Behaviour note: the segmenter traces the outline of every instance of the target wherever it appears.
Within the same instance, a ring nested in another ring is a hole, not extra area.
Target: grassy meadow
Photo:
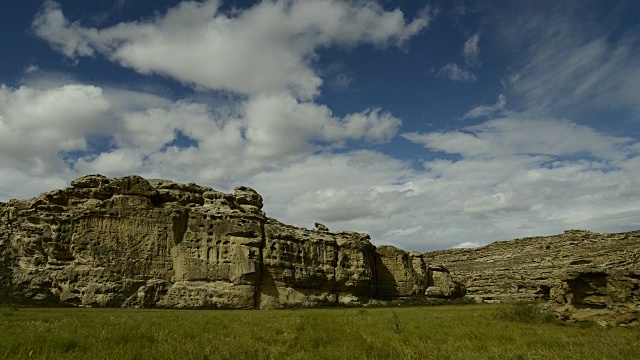
[[[566,325],[541,317],[521,306],[503,305],[465,305],[424,307],[303,309],[272,311],[86,309],[0,308],[0,359],[308,359],[640,359],[640,328],[603,328],[590,324]]]

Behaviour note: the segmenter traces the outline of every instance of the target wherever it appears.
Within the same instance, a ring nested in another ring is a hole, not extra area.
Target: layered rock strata
[[[550,301],[540,307],[553,313],[560,319],[572,321],[592,321],[600,325],[607,326],[621,325],[626,326],[640,326],[640,270],[606,270],[591,268],[569,271],[562,277],[560,286],[552,288]]]
[[[267,217],[262,210],[262,197],[251,188],[237,187],[232,195],[194,184],[179,184],[165,180],[148,180],[137,176],[109,179],[100,175],[90,175],[73,181],[68,189],[51,191],[29,200],[0,203],[0,293],[3,301],[28,301],[57,305],[65,304],[106,307],[165,307],[259,309],[342,304],[363,304],[376,299],[388,300],[392,299],[438,297],[452,298],[464,296],[464,287],[454,281],[446,269],[439,267],[431,269],[422,255],[390,247],[375,248],[366,234],[351,232],[331,232],[321,223],[313,230],[289,226]]]
[[[479,302],[497,302],[551,300],[553,292],[566,286],[565,281],[568,272],[589,268],[599,271],[615,271],[640,270],[640,231],[615,234],[603,234],[578,230],[570,230],[555,236],[526,238],[503,242],[497,242],[483,247],[471,249],[454,249],[425,253],[424,258],[434,269],[438,265],[442,265],[448,269],[455,280],[467,285],[467,296]]]

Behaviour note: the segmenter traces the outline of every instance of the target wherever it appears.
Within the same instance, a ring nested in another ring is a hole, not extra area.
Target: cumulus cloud
[[[44,87],[23,86],[15,89],[4,86],[0,88],[0,156],[4,166],[32,174],[61,174],[71,177],[73,172],[84,173],[100,172],[111,176],[139,173],[155,176],[163,175],[190,181],[218,181],[226,185],[260,172],[300,161],[312,154],[342,147],[353,141],[375,144],[388,141],[396,135],[401,124],[401,120],[379,109],[369,109],[339,117],[334,116],[328,107],[311,102],[300,101],[288,94],[252,97],[238,104],[231,104],[232,109],[213,111],[208,105],[186,100],[173,101],[134,91],[79,84]],[[104,144],[96,148],[91,145],[92,137],[99,137]]]
[[[556,233],[568,228],[586,228],[597,231],[632,229],[640,219],[640,143],[629,138],[612,136],[567,120],[540,118],[514,113],[450,132],[405,133],[401,136],[423,147],[425,156],[432,152],[451,155],[431,156],[419,166],[372,150],[329,151],[347,141],[384,141],[398,131],[399,120],[376,109],[339,117],[321,105],[296,99],[290,95],[251,97],[230,112],[214,112],[206,105],[191,101],[161,101],[152,96],[147,106],[141,106],[146,98],[128,90],[115,96],[118,90],[78,84],[49,88],[2,88],[2,160],[4,165],[0,173],[2,201],[9,197],[26,197],[53,188],[63,187],[65,181],[85,173],[102,173],[113,176],[135,173],[150,177],[205,184],[227,192],[240,183],[255,187],[264,197],[267,214],[291,224],[311,227],[314,221],[321,221],[334,230],[355,230],[371,233],[375,244],[391,244],[419,251],[447,248],[464,242],[482,244],[495,240]],[[90,148],[88,141],[92,129],[101,129],[102,136],[109,136],[112,147],[96,152],[86,151],[66,169],[58,154]],[[30,131],[51,133],[34,146],[10,140],[14,138],[32,139]],[[285,131],[286,137],[272,143],[270,131]],[[179,135],[191,139],[188,146],[175,145]],[[57,164],[58,170],[39,170],[37,165],[46,166]],[[92,112],[71,105],[92,104]],[[130,97],[132,105],[122,101]],[[41,160],[30,163],[28,157]]]
[[[313,191],[307,192],[294,199],[288,206],[287,212],[297,214],[308,217],[316,217],[322,221],[337,222],[347,222],[357,219],[370,218],[368,219],[385,217],[406,210],[398,200],[403,195],[396,191],[392,191],[382,192],[375,188],[363,190],[355,190],[335,189],[331,188],[318,191]]]
[[[477,79],[475,75],[472,72],[465,70],[458,65],[454,63],[448,63],[437,71],[436,75],[439,77],[446,77],[453,81],[467,82],[471,82]]]
[[[44,174],[54,171],[60,171],[62,164],[57,155],[62,152],[79,151],[87,149],[85,136],[107,130],[112,126],[107,115],[110,105],[104,97],[100,88],[86,85],[70,85],[44,90],[27,87],[12,88],[2,85],[0,89],[0,157],[4,165],[18,168],[33,174]]]
[[[395,136],[401,123],[400,119],[394,117],[388,113],[384,113],[377,109],[371,109],[358,113],[350,114],[342,119],[335,118],[328,107],[310,102],[300,102],[287,94],[277,96],[263,96],[250,100],[246,106],[246,113],[247,127],[246,138],[249,143],[249,152],[254,156],[260,158],[278,159],[285,157],[299,157],[307,154],[315,149],[311,141],[320,141],[335,145],[341,144],[348,140],[362,140],[370,142],[385,142]]]
[[[640,154],[629,146],[634,144],[630,139],[607,136],[586,127],[560,121],[555,127],[539,119],[526,119],[539,124],[521,126],[522,119],[510,119],[511,125],[501,124],[499,119],[492,119],[470,130],[483,143],[497,142],[495,146],[502,151],[469,149],[463,140],[452,141],[446,133],[435,132],[422,134],[414,140],[428,149],[458,154],[461,158],[454,161],[442,156],[426,161],[420,169],[387,155],[370,151],[314,155],[294,165],[258,174],[249,183],[266,195],[266,209],[270,215],[299,225],[311,227],[314,221],[321,221],[334,230],[356,230],[370,232],[375,244],[395,244],[409,249],[424,250],[446,248],[465,242],[479,244],[525,236],[552,234],[571,228],[585,228],[597,231],[609,231],[613,229],[633,229],[640,218],[640,195],[638,179]],[[525,142],[521,147],[520,140],[528,136],[553,138],[550,142],[539,147]],[[567,138],[569,145],[550,143],[567,136],[571,131],[576,138]]]
[[[64,188],[67,184],[66,178],[49,173],[41,175],[37,175],[9,167],[0,167],[0,197],[0,201],[6,201],[10,199],[27,199],[39,193],[50,191],[53,189]]]
[[[59,4],[48,0],[33,21],[33,28],[36,34],[47,41],[56,50],[72,59],[100,54],[123,66],[144,74],[155,73],[168,76],[184,83],[208,88],[253,95],[285,91],[308,100],[318,94],[322,80],[311,67],[318,49],[331,46],[352,47],[365,42],[379,47],[400,46],[428,25],[430,18],[429,10],[422,11],[418,17],[407,23],[401,10],[386,11],[375,2],[354,2],[339,0],[317,1],[290,1],[286,0],[261,2],[245,10],[228,13],[220,11],[220,1],[210,0],[205,2],[185,1],[164,13],[142,21],[123,23],[103,29],[85,27],[80,22],[72,22],[65,17]]]
[[[264,196],[266,214],[288,223],[308,227],[320,220],[334,230],[353,230],[371,233],[374,242],[420,251],[471,246],[523,236],[553,234],[572,227],[601,231],[635,229],[640,217],[640,143],[630,138],[611,135],[570,120],[537,113],[506,111],[506,96],[501,94],[495,104],[475,106],[462,117],[482,122],[455,130],[402,133],[418,157],[427,160],[405,161],[379,151],[354,149],[350,144],[378,144],[394,140],[401,128],[402,120],[376,106],[337,116],[328,106],[314,102],[324,79],[313,67],[320,49],[333,46],[352,47],[367,43],[379,47],[400,46],[428,25],[430,17],[426,12],[407,22],[400,10],[386,11],[374,2],[326,1],[268,1],[237,12],[222,12],[217,1],[185,2],[150,18],[96,29],[66,18],[59,4],[47,1],[32,23],[35,33],[69,59],[100,56],[143,74],[160,74],[199,88],[236,92],[231,103],[214,107],[194,98],[177,100],[129,89],[86,84],[73,79],[41,80],[45,72],[35,71],[30,81],[19,87],[0,87],[0,199],[31,196],[49,189],[63,187],[69,179],[91,172],[114,176],[131,174],[205,184],[226,192],[241,184],[252,186]],[[544,54],[528,59],[509,88],[509,98],[524,97],[532,107],[558,94],[558,84],[567,79],[581,100],[611,90],[618,104],[634,104],[635,48],[623,46],[633,34],[613,45],[578,41],[590,51],[564,51],[551,33],[548,52],[559,54],[560,60]],[[475,81],[475,75],[453,62],[439,70],[436,75],[458,81]],[[467,66],[478,66],[480,34],[475,34],[464,44],[463,53]],[[537,59],[563,73],[538,83]],[[581,77],[566,67],[572,64],[592,81],[574,82]],[[552,84],[548,96],[535,88]],[[614,50],[609,58],[599,54],[604,50]],[[630,69],[625,80],[619,69]],[[592,64],[597,72],[585,71]]]

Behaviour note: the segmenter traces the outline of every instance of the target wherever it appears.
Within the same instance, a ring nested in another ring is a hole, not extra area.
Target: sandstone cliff
[[[571,230],[557,236],[526,238],[494,243],[477,249],[454,249],[427,253],[422,257],[431,264],[433,275],[437,264],[443,265],[452,271],[454,279],[467,285],[467,296],[479,302],[547,301],[538,307],[551,313],[558,319],[572,321],[592,321],[602,325],[640,326],[640,231],[616,234],[600,234],[587,231]]]
[[[431,268],[420,253],[408,253],[392,247],[377,248],[370,243],[368,235],[354,232],[331,232],[319,223],[316,231],[288,226],[266,216],[262,210],[262,197],[251,188],[238,187],[232,195],[194,184],[179,184],[165,180],[148,180],[137,176],[109,179],[100,175],[89,175],[73,181],[68,189],[51,191],[29,200],[0,203],[0,294],[3,302],[26,300],[55,305],[66,304],[85,306],[119,307],[260,308],[260,309],[341,304],[362,304],[376,300],[464,297],[464,286],[454,281],[448,271],[441,267]]]
[[[606,270],[594,268],[584,268],[586,269],[568,271],[564,276],[560,278],[561,284],[551,290],[551,299],[546,303],[539,306],[543,309],[550,311],[560,319],[572,321],[592,321],[604,326],[612,325],[635,326],[640,326],[640,270]]]
[[[571,230],[557,236],[526,238],[494,243],[476,249],[455,249],[431,252],[424,254],[425,260],[433,266],[442,265],[450,271],[454,279],[467,285],[467,295],[478,302],[490,302],[552,300],[554,289],[561,289],[566,286],[565,281],[571,272],[587,268],[601,270],[640,270],[640,231],[616,234],[603,234],[577,230]]]

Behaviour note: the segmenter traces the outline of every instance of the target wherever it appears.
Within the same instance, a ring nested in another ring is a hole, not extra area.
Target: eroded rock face
[[[441,266],[430,268],[429,277],[429,286],[426,290],[425,294],[429,297],[442,298],[459,298],[466,295],[466,286],[462,283],[454,280],[449,271],[449,270]]]
[[[377,293],[380,298],[391,298],[401,296],[412,296],[423,295],[428,286],[429,278],[427,271],[427,266],[420,253],[408,253],[392,246],[382,246],[377,249],[376,258],[377,256]]]
[[[285,225],[264,215],[262,197],[250,187],[237,187],[232,195],[216,191],[209,187],[134,176],[110,179],[100,175],[89,175],[73,181],[68,189],[53,191],[25,201],[13,200],[0,204],[0,289],[6,301],[18,299],[55,304],[112,307],[265,308],[343,304],[362,304],[376,298],[424,297],[429,286],[441,288],[444,298],[464,295],[459,291],[451,291],[438,270],[431,272],[422,255],[388,247],[374,248],[366,234],[350,232],[331,232],[322,225],[314,231]]]
[[[560,285],[551,289],[551,300],[542,307],[553,312],[559,318],[572,321],[592,321],[604,326],[613,325],[621,325],[636,326],[640,325],[640,270],[619,271],[590,268],[574,271],[570,271],[562,277]]]
[[[451,273],[453,279],[465,284],[467,288],[467,296],[479,302],[548,301],[551,297],[551,289],[561,286],[565,272],[587,268],[597,268],[603,270],[640,270],[640,231],[616,234],[603,234],[578,230],[571,230],[557,236],[526,238],[494,243],[483,247],[472,249],[454,249],[424,253],[425,260],[432,265],[444,265]]]
[[[357,302],[371,298],[375,292],[375,247],[369,242],[369,235],[351,232],[332,233],[311,231],[286,225],[269,218],[265,225],[265,241],[263,251],[263,266],[259,307],[264,308],[273,308],[293,306],[321,305]]]
[[[441,266],[430,267],[424,259],[423,255],[417,252],[408,253],[392,246],[380,246],[376,252],[377,289],[376,294],[379,299],[389,299],[399,297],[417,297],[424,296],[428,298],[460,298],[465,296],[466,290],[464,284],[456,281],[452,278],[448,270]]]

